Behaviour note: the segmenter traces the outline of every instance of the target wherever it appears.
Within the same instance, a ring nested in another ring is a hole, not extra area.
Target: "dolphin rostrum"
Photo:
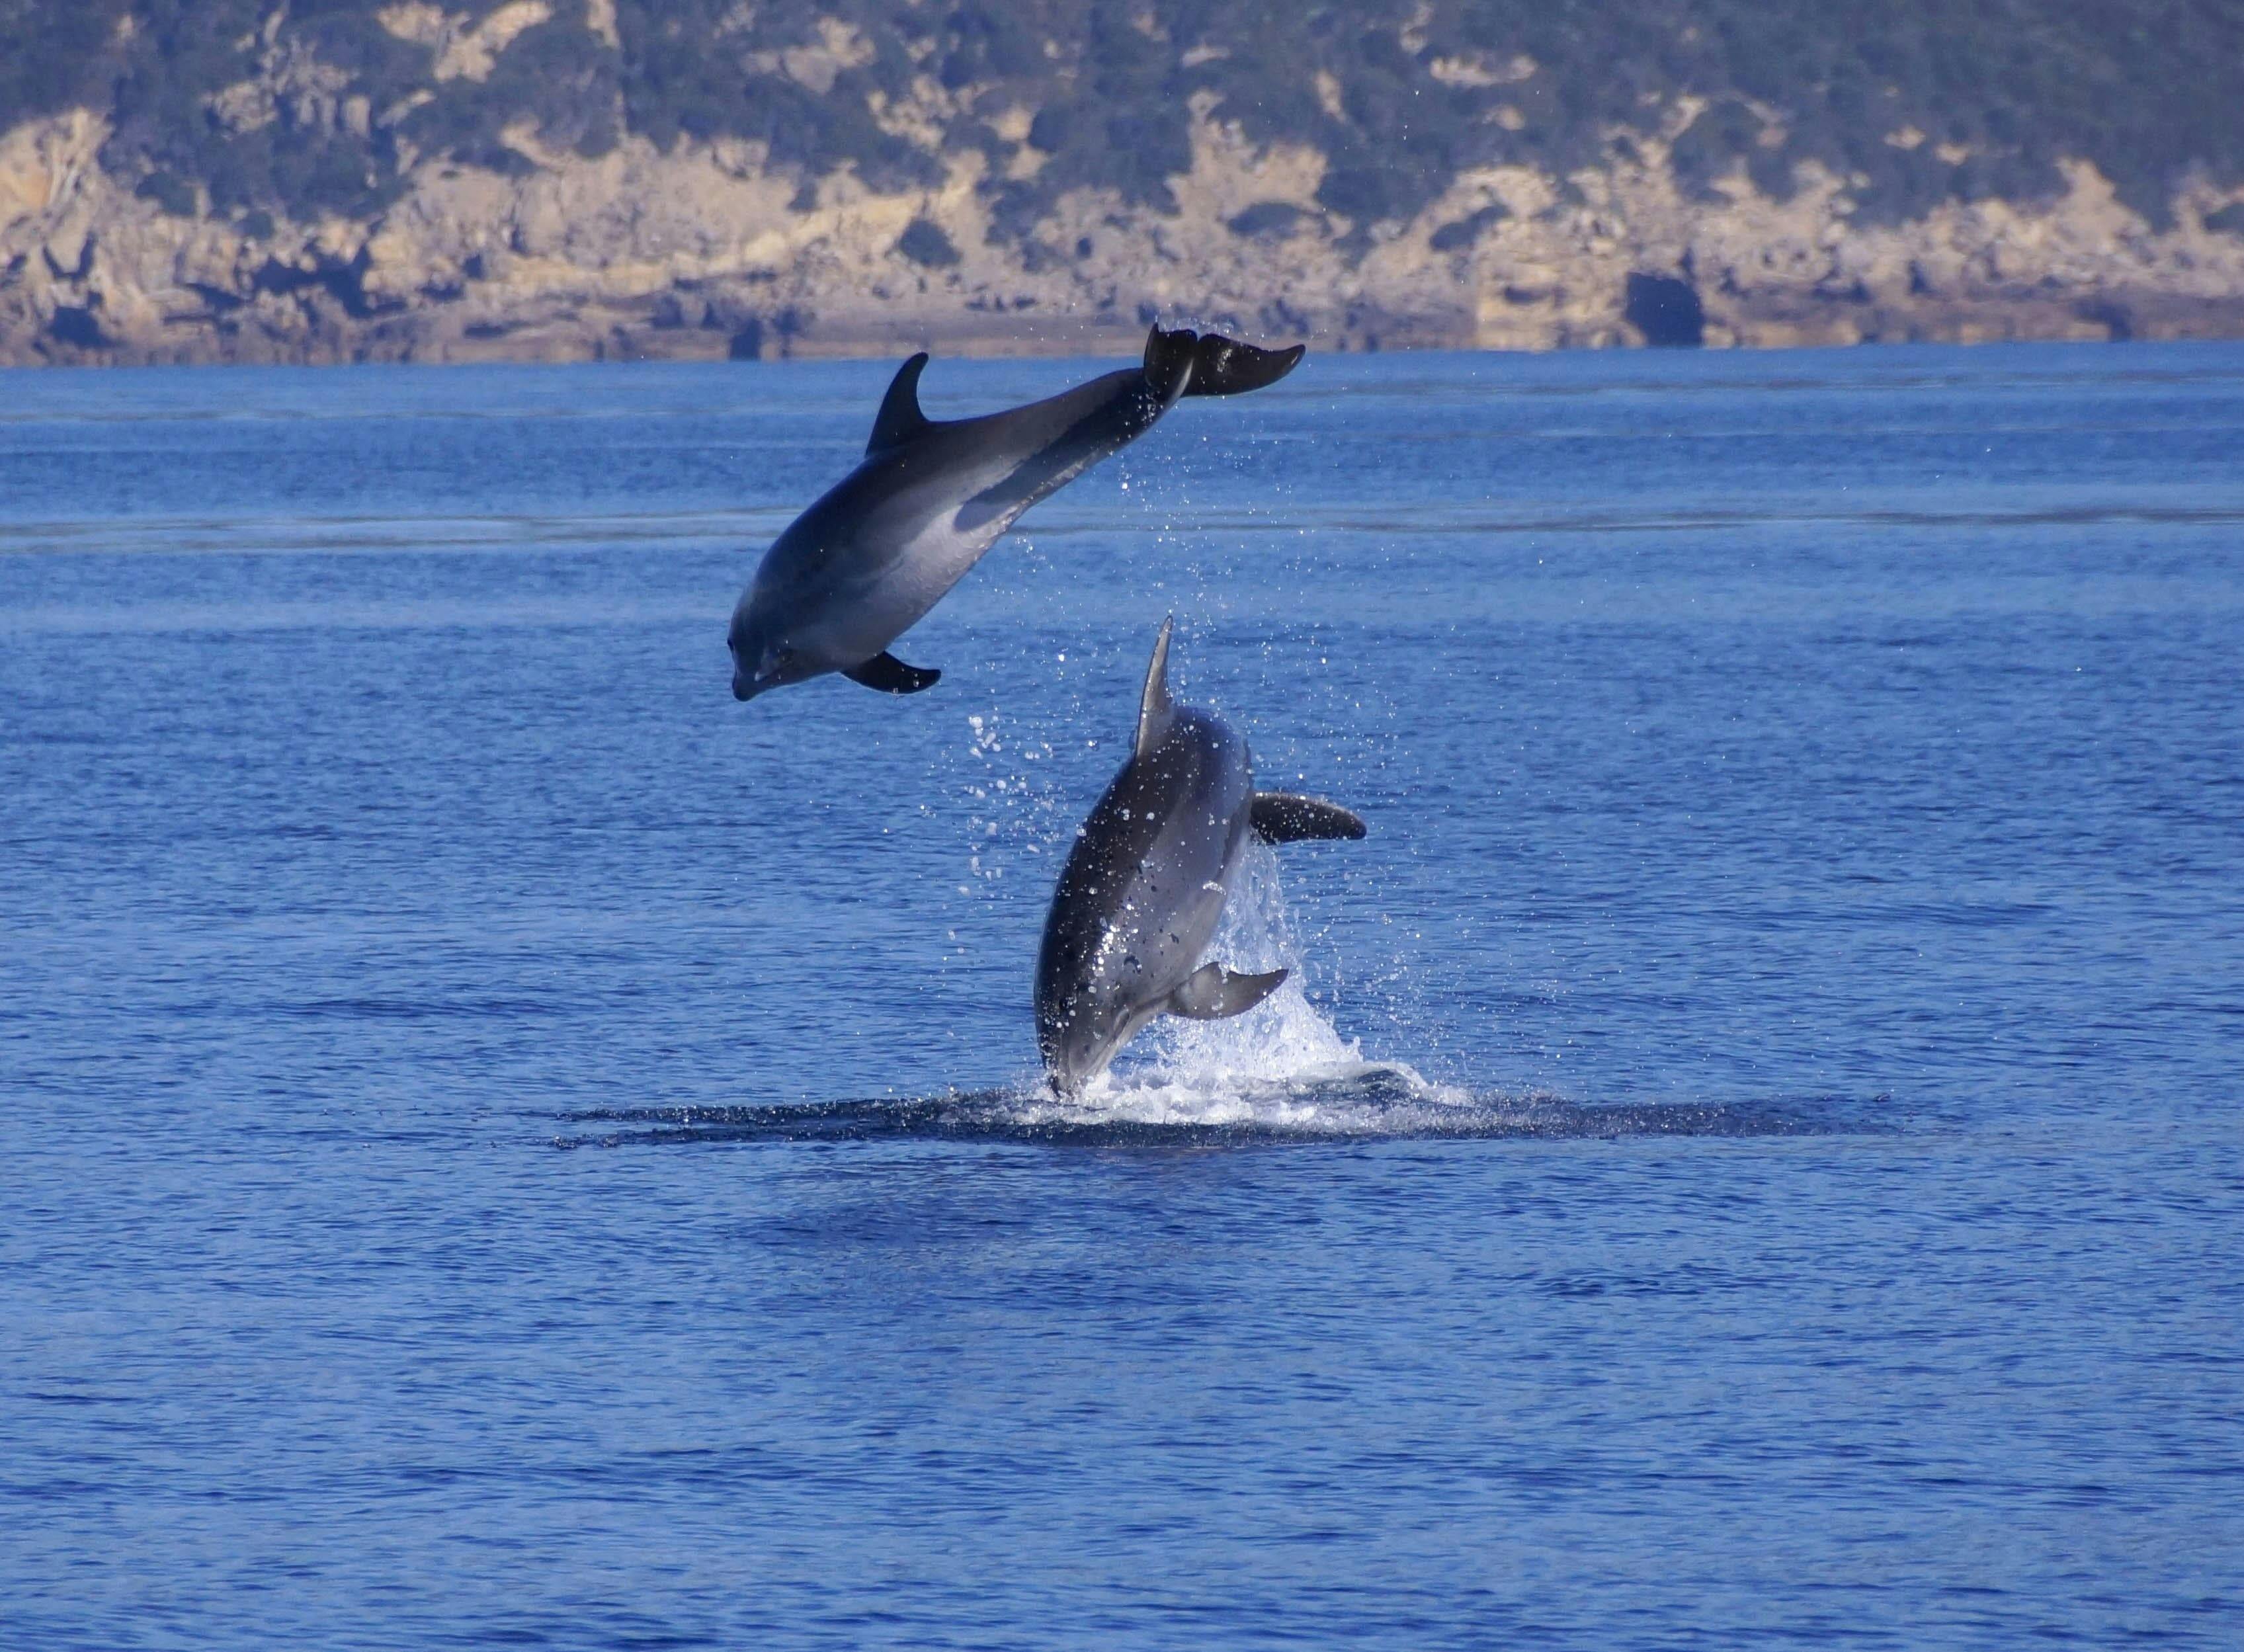
[[[1038,1042],[1053,1087],[1063,1095],[1075,1096],[1145,1024],[1163,1013],[1206,1021],[1242,1015],[1279,988],[1288,972],[1237,974],[1199,958],[1212,939],[1250,833],[1268,843],[1363,838],[1362,819],[1336,805],[1305,797],[1254,791],[1249,747],[1228,725],[1207,712],[1173,704],[1166,679],[1173,620],[1162,627],[1144,688],[1134,750],[1079,832],[1060,876],[1044,933],[1034,989]]]
[[[900,367],[880,408],[862,462],[808,509],[774,543],[734,610],[728,638],[736,699],[833,671],[888,693],[913,693],[933,685],[941,673],[905,664],[886,651],[964,576],[1024,510],[1144,434],[1183,395],[1224,395],[1262,388],[1286,375],[1301,358],[1304,347],[1269,352],[1216,335],[1152,328],[1141,367],[1111,373],[1057,396],[999,414],[958,421],[932,421],[921,413],[916,391],[928,355],[916,354]]]

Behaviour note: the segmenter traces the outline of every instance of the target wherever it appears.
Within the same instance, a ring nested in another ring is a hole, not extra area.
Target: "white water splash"
[[[966,874],[981,885],[958,884],[958,893],[997,899],[1010,862],[1018,870],[1039,869],[1049,856],[1048,841],[1057,839],[1059,802],[1048,773],[1054,753],[1049,743],[1008,737],[997,712],[968,716],[969,751],[977,766],[967,773],[963,787],[970,806]],[[1048,875],[1057,876],[1056,860]]]
[[[1025,1102],[1034,1122],[1259,1127],[1287,1131],[1348,1133],[1394,1128],[1397,1107],[1445,1111],[1468,1104],[1467,1092],[1430,1082],[1407,1065],[1367,1059],[1358,1040],[1344,1038],[1303,989],[1302,952],[1284,905],[1277,853],[1255,841],[1235,874],[1210,955],[1235,971],[1256,973],[1283,967],[1289,979],[1265,1001],[1243,1015],[1212,1022],[1164,1016],[1139,1035],[1118,1064],[1070,1102],[1044,1089]]]
[[[1236,972],[1260,973],[1283,967],[1289,978],[1271,997],[1242,1016],[1209,1022],[1163,1016],[1140,1037],[1139,1062],[1152,1055],[1157,1075],[1176,1082],[1197,1078],[1293,1082],[1329,1075],[1337,1069],[1359,1067],[1363,1062],[1359,1042],[1342,1039],[1330,1021],[1309,1002],[1303,988],[1302,951],[1285,907],[1276,852],[1252,839],[1233,879],[1210,955]]]

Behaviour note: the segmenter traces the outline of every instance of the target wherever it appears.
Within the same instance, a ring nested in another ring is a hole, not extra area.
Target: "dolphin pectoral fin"
[[[1251,800],[1250,827],[1261,840],[1272,844],[1311,840],[1355,840],[1367,836],[1365,821],[1350,811],[1329,802],[1294,794],[1258,792]]]
[[[904,443],[925,431],[931,425],[918,405],[916,392],[919,379],[930,357],[924,351],[914,355],[900,367],[884,398],[866,448],[869,455]]]
[[[1303,357],[1306,347],[1299,344],[1282,350],[1267,350],[1215,334],[1204,334],[1196,341],[1193,369],[1183,394],[1191,396],[1234,394],[1264,388],[1285,377]]]
[[[862,685],[884,692],[900,695],[916,693],[933,686],[940,678],[940,670],[912,667],[885,651],[862,664],[844,671],[842,674]]]
[[[1287,980],[1289,972],[1283,968],[1260,974],[1234,974],[1213,962],[1201,967],[1169,996],[1163,1006],[1167,1012],[1191,1020],[1218,1020],[1239,1015],[1258,1005]]]

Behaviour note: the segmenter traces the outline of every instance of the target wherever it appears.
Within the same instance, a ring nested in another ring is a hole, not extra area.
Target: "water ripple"
[[[978,1090],[923,1097],[842,1099],[805,1103],[590,1109],[554,1116],[572,1129],[552,1138],[563,1149],[820,1142],[974,1141],[1084,1147],[1200,1147],[1329,1140],[1618,1140],[1653,1137],[1750,1138],[1894,1133],[1901,1127],[1884,1103],[1835,1097],[1720,1102],[1592,1103],[1543,1093],[1470,1092],[1430,1085],[1403,1067],[1373,1067],[1354,1074],[1191,1101],[1149,1089],[1124,1092],[1103,1103],[1066,1103],[1046,1091]]]

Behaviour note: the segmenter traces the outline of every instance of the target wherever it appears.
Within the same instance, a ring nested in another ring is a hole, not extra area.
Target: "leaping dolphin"
[[[1082,827],[1062,871],[1045,927],[1037,969],[1035,1001],[1038,1044],[1054,1089],[1072,1096],[1147,1022],[1164,1013],[1204,1021],[1240,1015],[1283,983],[1287,970],[1243,975],[1198,960],[1212,940],[1250,832],[1267,843],[1363,838],[1367,827],[1358,816],[1332,803],[1290,794],[1254,792],[1249,747],[1230,727],[1208,712],[1173,704],[1166,680],[1173,619],[1160,630],[1144,689],[1133,752]]]
[[[1284,377],[1302,356],[1304,346],[1269,352],[1217,335],[1152,328],[1141,367],[1110,373],[1066,393],[1006,412],[960,421],[931,421],[920,411],[916,388],[929,355],[918,353],[900,367],[880,408],[863,462],[808,509],[774,543],[734,610],[728,639],[737,700],[832,671],[888,693],[914,693],[933,685],[941,673],[908,665],[886,651],[958,582],[1025,509],[1146,432],[1183,395],[1224,395],[1260,388]]]

